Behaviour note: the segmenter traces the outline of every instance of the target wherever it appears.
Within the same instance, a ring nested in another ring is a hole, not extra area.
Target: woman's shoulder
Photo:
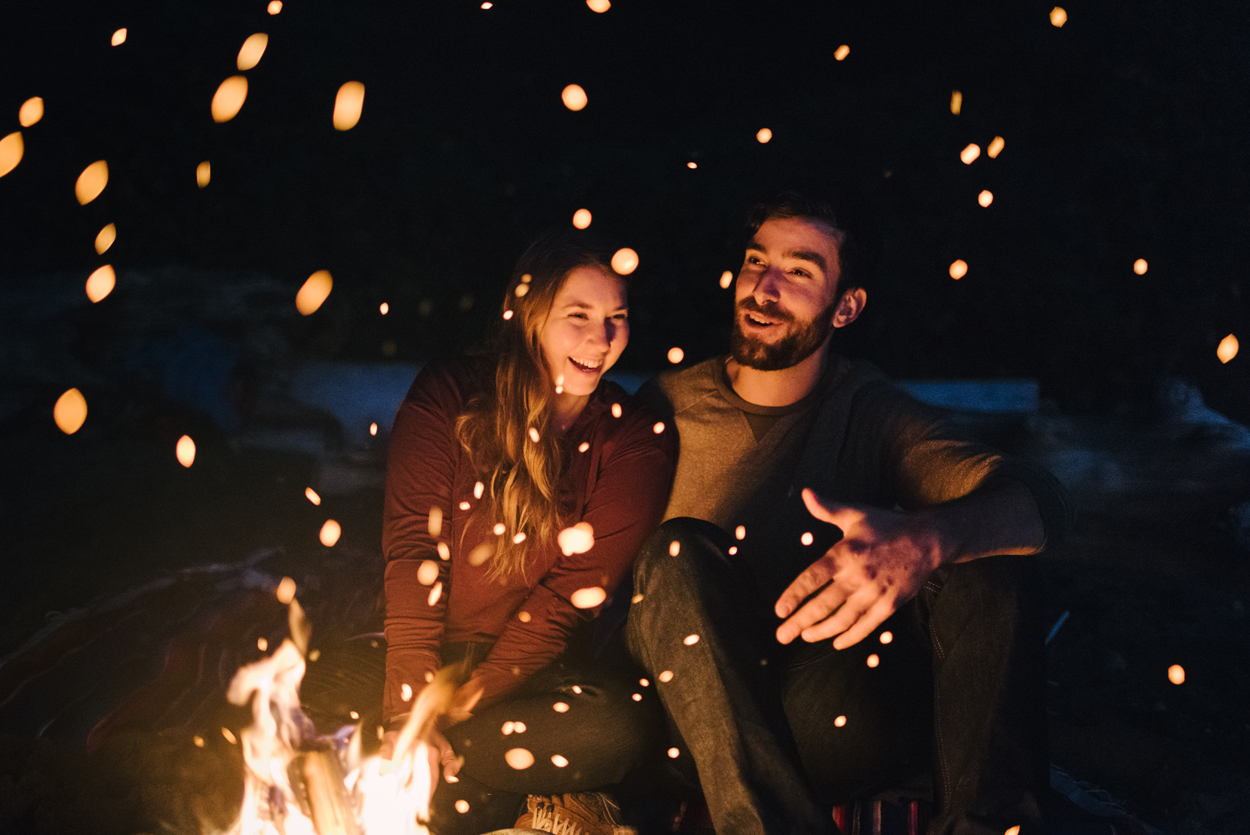
[[[603,379],[599,385],[591,402],[587,407],[596,425],[595,432],[602,440],[603,445],[608,449],[639,446],[657,449],[673,455],[672,434],[663,420],[640,399],[628,393],[617,383]]]
[[[481,391],[489,382],[494,366],[488,357],[478,356],[466,356],[449,359],[440,359],[429,362],[420,367],[407,395],[408,400],[431,398],[442,401],[453,401],[464,402]]]

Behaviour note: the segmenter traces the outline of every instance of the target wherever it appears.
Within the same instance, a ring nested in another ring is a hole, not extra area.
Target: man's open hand
[[[896,610],[919,591],[931,573],[945,561],[938,532],[923,514],[903,513],[856,505],[840,504],[823,500],[808,488],[801,493],[807,509],[816,518],[840,527],[845,537],[797,577],[779,598],[774,609],[779,617],[787,618],[776,631],[777,639],[786,645],[799,636],[810,643],[834,637],[834,648],[843,650],[868,636]],[[796,612],[796,607],[814,593]]]

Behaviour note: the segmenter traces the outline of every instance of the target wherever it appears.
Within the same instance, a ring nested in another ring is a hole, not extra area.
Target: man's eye
[[[612,318],[619,321],[628,321],[628,313],[617,313],[619,314],[614,314]]]

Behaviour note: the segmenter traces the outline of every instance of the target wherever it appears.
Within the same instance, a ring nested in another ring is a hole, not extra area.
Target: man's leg
[[[631,651],[651,676],[688,749],[678,756],[693,756],[717,835],[744,835],[769,832],[825,833],[833,831],[831,814],[818,811],[798,765],[798,755],[781,706],[777,646],[764,604],[757,598],[750,578],[724,556],[733,542],[722,529],[701,520],[684,518],[667,521],[644,545],[635,567],[635,591],[644,597],[630,609],[627,631]]]
[[[1036,568],[1031,557],[997,556],[939,569],[916,599],[930,635],[934,671],[935,775],[938,809],[930,831],[934,835],[998,835],[1018,824],[1022,835],[1043,832],[1040,804],[1049,783],[1045,704],[1045,663],[1041,620],[1036,608]]]

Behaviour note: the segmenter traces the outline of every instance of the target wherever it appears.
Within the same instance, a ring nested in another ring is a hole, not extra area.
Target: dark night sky
[[[265,2],[9,4],[0,38],[0,135],[17,129],[17,107],[31,95],[45,98],[46,117],[23,132],[27,155],[0,183],[0,283],[26,291],[54,272],[86,274],[107,261],[119,271],[115,297],[75,314],[84,362],[103,354],[127,291],[127,272],[171,264],[272,277],[294,292],[314,269],[332,270],[336,290],[319,314],[287,328],[296,354],[381,362],[381,342],[394,339],[402,361],[461,351],[479,338],[512,262],[530,238],[584,206],[595,212],[594,230],[642,256],[634,288],[634,342],[623,363],[655,369],[674,343],[693,361],[723,349],[729,298],[715,280],[738,263],[737,230],[747,199],[762,187],[788,179],[850,181],[870,196],[880,212],[888,254],[868,310],[845,346],[899,376],[1030,376],[1067,409],[1103,408],[1147,397],[1164,374],[1190,377],[1214,406],[1250,420],[1250,374],[1245,356],[1223,366],[1214,345],[1229,331],[1250,340],[1246,264],[1250,258],[1250,101],[1250,15],[1244,2],[1069,3],[1063,29],[1049,24],[1050,3],[746,2],[620,0],[598,15],[579,0],[500,0],[488,11],[466,0],[387,4],[289,0],[278,16],[267,15]],[[240,115],[224,125],[211,121],[208,104],[248,34],[271,36]],[[334,93],[348,79],[366,84],[364,114],[357,128],[340,134],[329,124]],[[88,162],[108,159],[111,184],[96,202],[81,208],[73,198],[73,181]],[[1003,155],[964,166],[958,151],[1004,136]],[[591,103],[579,113],[563,108],[558,93],[568,82],[583,85]],[[95,232],[117,222],[119,241],[103,258],[91,249]],[[967,278],[954,283],[946,268],[957,257],[971,264]],[[194,168],[210,159],[213,182],[198,190]],[[963,92],[962,114],[949,113],[953,89]],[[127,43],[111,48],[110,34],[125,25]],[[975,202],[984,187],[996,196],[987,210]],[[1147,276],[1131,272],[1139,256],[1151,263]],[[761,126],[775,133],[767,146],[754,141]],[[0,374],[20,378],[24,370],[9,361]],[[832,56],[842,42],[852,47],[845,62]]]

